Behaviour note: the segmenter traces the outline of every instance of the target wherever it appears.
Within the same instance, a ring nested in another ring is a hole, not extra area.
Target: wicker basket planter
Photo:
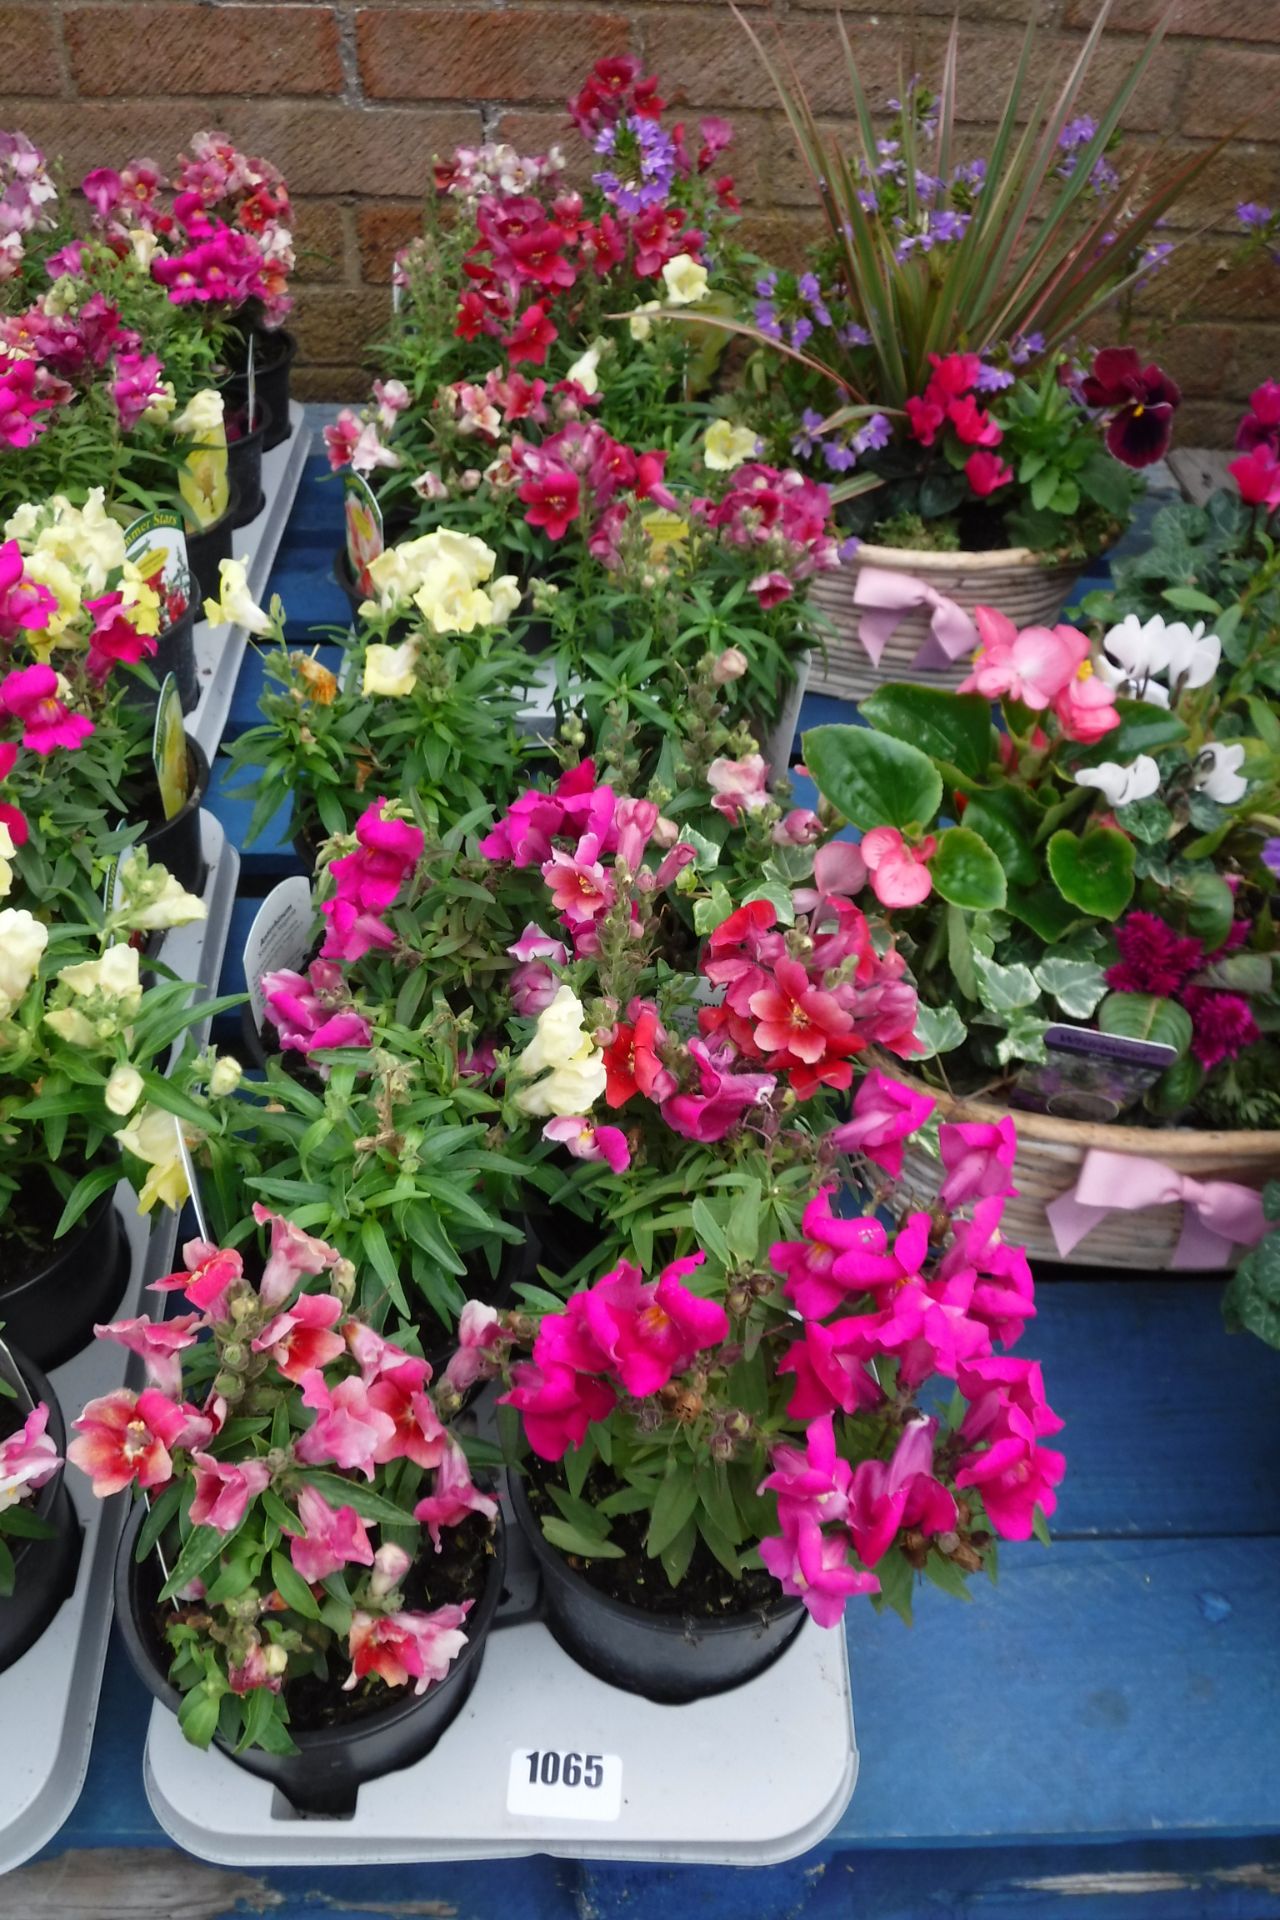
[[[1280,1131],[1209,1131],[1174,1127],[1159,1129],[1072,1120],[1005,1107],[984,1099],[951,1097],[912,1078],[894,1061],[879,1063],[899,1080],[935,1095],[938,1120],[994,1123],[1011,1114],[1018,1131],[1018,1149],[1013,1178],[1019,1194],[1006,1202],[1000,1229],[1005,1240],[1025,1245],[1030,1260],[1143,1272],[1170,1271],[1183,1229],[1183,1207],[1179,1203],[1108,1213],[1068,1255],[1059,1252],[1045,1206],[1074,1189],[1087,1154],[1095,1149],[1161,1163],[1173,1173],[1199,1182],[1226,1181],[1258,1190],[1280,1174]],[[909,1141],[906,1145],[901,1181],[904,1198],[927,1206],[936,1192],[937,1163],[925,1149]],[[1244,1249],[1235,1248],[1229,1262],[1233,1266]]]
[[[812,603],[833,629],[825,635],[826,657],[816,648],[809,689],[847,700],[863,699],[887,681],[906,681],[945,688],[957,687],[969,668],[968,656],[943,668],[914,667],[916,656],[930,636],[931,609],[922,607],[905,612],[887,641],[878,664],[873,664],[859,635],[862,610],[854,604],[855,579],[861,567],[874,567],[914,577],[970,614],[977,605],[996,606],[1020,627],[1055,621],[1081,569],[1077,564],[1055,565],[1026,549],[1015,548],[969,553],[933,553],[863,544],[852,559],[839,569],[817,575],[811,586]]]

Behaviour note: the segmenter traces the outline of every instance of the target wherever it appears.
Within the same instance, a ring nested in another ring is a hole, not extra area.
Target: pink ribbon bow
[[[872,664],[877,666],[889,638],[907,614],[921,608],[931,609],[930,636],[923,642],[912,663],[912,669],[945,667],[975,648],[979,640],[973,620],[963,608],[917,577],[873,566],[858,568],[854,591],[854,605],[864,610],[859,626],[859,637]]]
[[[1096,1149],[1086,1153],[1075,1187],[1045,1206],[1058,1252],[1066,1257],[1108,1213],[1179,1203],[1183,1208],[1182,1231],[1170,1265],[1177,1269],[1222,1269],[1229,1264],[1233,1245],[1255,1245],[1267,1230],[1260,1193],[1237,1183],[1219,1180],[1200,1181],[1178,1173],[1157,1160]]]

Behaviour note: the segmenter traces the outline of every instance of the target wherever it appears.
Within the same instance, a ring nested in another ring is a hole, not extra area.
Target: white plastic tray
[[[0,1680],[0,1875],[23,1863],[57,1833],[74,1807],[85,1782],[110,1627],[112,1566],[128,1503],[122,1498],[97,1501],[85,1476],[70,1468],[66,1480],[84,1531],[77,1585],[43,1636]],[[225,946],[240,862],[215,818],[201,814],[202,846],[208,869],[203,897],[208,911],[206,921],[167,934],[162,959],[177,973],[215,991]],[[144,1309],[144,1288],[173,1269],[179,1217],[165,1210],[152,1222],[138,1213],[132,1188],[123,1181],[115,1194],[131,1253],[130,1277],[115,1317],[132,1317]],[[114,1343],[96,1342],[50,1374],[68,1425],[84,1402],[122,1387],[130,1373],[131,1355]]]
[[[291,401],[289,410],[293,428],[290,438],[263,456],[262,479],[266,505],[253,521],[233,533],[234,557],[246,562],[248,591],[260,604],[302,475],[312,437],[302,405]],[[198,620],[193,634],[200,694],[196,709],[186,718],[187,732],[197,739],[211,762],[221,739],[248,638],[243,628],[232,625],[213,626]]]

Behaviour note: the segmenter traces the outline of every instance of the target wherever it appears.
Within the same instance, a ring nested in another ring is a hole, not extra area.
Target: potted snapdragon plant
[[[64,1424],[49,1382],[36,1364],[7,1343],[0,1327],[0,1674],[21,1658],[50,1623],[75,1584],[80,1556],[80,1533],[72,1503],[63,1481]]]
[[[1220,637],[1179,621],[1129,616],[1095,641],[1072,627],[1018,629],[994,609],[976,610],[983,643],[959,692],[889,684],[863,704],[864,728],[816,728],[804,738],[805,761],[832,813],[859,828],[867,885],[887,908],[921,998],[917,1031],[945,1113],[978,1129],[1007,1127],[1012,1151],[1012,1107],[1021,1108],[1013,1228],[1035,1256],[1146,1268],[1225,1265],[1263,1232],[1258,1189],[1277,1168],[1280,1145],[1265,1099],[1274,1071],[1275,951],[1268,841],[1280,772],[1276,748],[1254,728],[1260,703],[1224,656]],[[923,1190],[933,1174],[927,1154],[913,1151],[903,1169],[908,1191]]]
[[[270,1239],[265,1255],[193,1240],[184,1249],[184,1268],[158,1284],[183,1294],[186,1310],[166,1320],[133,1319],[97,1329],[142,1356],[149,1384],[93,1400],[79,1413],[68,1454],[103,1499],[128,1487],[138,1498],[117,1562],[116,1610],[136,1673],[199,1748],[215,1743],[244,1768],[273,1782],[302,1814],[350,1815],[361,1783],[418,1761],[433,1747],[472,1692],[502,1588],[503,1542],[496,1500],[473,1485],[464,1452],[434,1408],[430,1367],[419,1354],[382,1338],[352,1305],[357,1271],[334,1248],[261,1206],[255,1217]]]
[[[822,583],[818,595],[832,627],[828,687],[851,697],[887,680],[924,675],[927,684],[955,685],[973,640],[970,616],[976,603],[997,604],[1024,625],[1057,614],[1078,565],[1107,547],[1127,523],[1137,496],[1135,472],[1162,456],[1180,392],[1168,376],[1127,347],[1083,353],[1102,316],[1173,250],[1156,236],[1161,220],[1216,149],[1158,169],[1148,154],[1125,173],[1116,149],[1123,117],[1163,31],[1162,26],[1115,81],[1096,115],[1081,112],[1083,90],[1099,54],[1105,7],[1062,84],[1029,94],[1035,27],[1032,21],[988,154],[961,158],[955,129],[959,26],[954,27],[939,89],[911,81],[878,124],[860,78],[856,39],[839,27],[857,133],[849,155],[844,135],[823,131],[797,79],[783,75],[748,22],[743,22],[776,84],[825,228],[801,272],[766,272],[749,332],[761,345],[759,426],[836,478],[847,530],[863,542],[845,574]]]

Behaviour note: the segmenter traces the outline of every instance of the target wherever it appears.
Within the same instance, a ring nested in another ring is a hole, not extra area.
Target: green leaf
[[[691,1520],[698,1502],[697,1490],[692,1477],[687,1471],[682,1471],[673,1463],[663,1478],[655,1498],[646,1540],[646,1550],[650,1557],[658,1557],[672,1543]]]
[[[1082,838],[1067,829],[1060,829],[1050,837],[1046,850],[1050,875],[1064,899],[1089,914],[1111,921],[1117,919],[1131,900],[1134,888],[1134,848],[1132,842],[1116,828],[1093,829]]]
[[[662,1551],[660,1558],[671,1587],[678,1586],[688,1569],[697,1540],[697,1529],[694,1519],[690,1517],[675,1537]]]
[[[159,1596],[161,1601],[172,1598],[191,1581],[203,1574],[206,1568],[229,1546],[233,1535],[224,1533],[211,1526],[196,1526],[189,1535],[171,1570]]]
[[[1130,1039],[1154,1042],[1175,1047],[1180,1057],[1188,1051],[1193,1031],[1191,1017],[1178,1003],[1158,995],[1118,993],[1109,993],[1098,1008],[1098,1025],[1102,1032]]]
[[[1050,1022],[1042,1016],[1020,1009],[1007,1016],[1005,1029],[996,1045],[996,1057],[1000,1064],[1007,1065],[1016,1060],[1043,1063],[1047,1060],[1047,1051],[1044,1041]]]
[[[1031,929],[1042,941],[1052,943],[1063,937],[1069,930],[1079,924],[1081,916],[1078,910],[1069,905],[1053,887],[1046,883],[1035,887],[1010,890],[1006,911]]]
[[[1220,603],[1205,593],[1187,586],[1177,585],[1164,589],[1162,597],[1169,605],[1180,611],[1206,614],[1213,617],[1218,616],[1222,610]]]
[[[282,1553],[277,1551],[271,1555],[271,1570],[273,1583],[280,1596],[290,1608],[308,1618],[317,1620],[321,1618],[320,1608],[308,1585],[288,1558]]]
[[[1228,1331],[1233,1333],[1246,1330],[1274,1348],[1280,1348],[1280,1234],[1273,1231],[1245,1254],[1226,1288],[1222,1302],[1223,1319]]]
[[[1117,697],[1116,710],[1120,717],[1120,725],[1073,760],[1072,765],[1093,766],[1110,761],[1126,767],[1141,754],[1153,754],[1161,748],[1186,740],[1188,733],[1186,725],[1173,713],[1156,705]]]
[[[693,1201],[691,1212],[693,1228],[700,1244],[727,1270],[734,1265],[733,1254],[720,1221],[708,1202],[700,1196]]]
[[[992,757],[992,728],[990,703],[979,695],[947,692],[940,689],[890,682],[859,703],[859,714],[878,731],[919,748],[936,761],[942,760],[973,780],[979,780],[987,773]]]
[[[956,1598],[967,1601],[973,1600],[966,1577],[956,1565],[935,1549],[930,1551],[926,1560],[924,1571],[927,1579],[942,1591]]]
[[[1224,878],[1210,870],[1178,877],[1171,891],[1171,903],[1179,907],[1188,931],[1198,937],[1208,951],[1213,951],[1223,944],[1231,930],[1234,917],[1234,895]]]
[[[395,1526],[404,1526],[410,1522],[410,1515],[401,1507],[373,1491],[362,1482],[348,1479],[320,1468],[296,1468],[297,1477],[320,1492],[335,1509],[348,1504],[364,1519]]]
[[[217,1728],[223,1693],[209,1680],[205,1680],[185,1695],[178,1710],[178,1720],[185,1738],[196,1747],[207,1750]]]
[[[1093,1012],[1107,990],[1103,970],[1093,962],[1049,955],[1032,970],[1042,990],[1057,1002],[1065,1015],[1074,1020],[1087,1019]]]
[[[823,796],[850,822],[864,831],[883,825],[926,827],[936,814],[942,795],[942,780],[928,757],[916,747],[870,728],[852,725],[828,725],[808,730],[802,738],[803,761]]]
[[[876,1565],[875,1571],[880,1583],[880,1594],[873,1596],[873,1604],[878,1610],[886,1606],[897,1612],[908,1626],[912,1621],[912,1603],[915,1580],[914,1569],[899,1548],[891,1546]]]
[[[545,1537],[562,1551],[587,1559],[619,1559],[625,1557],[623,1549],[607,1538],[582,1533],[570,1523],[559,1517],[552,1516],[543,1518],[542,1529]]]
[[[995,853],[1009,882],[1021,887],[1034,887],[1040,877],[1040,865],[1033,848],[1033,835],[1038,816],[1034,808],[1014,789],[994,789],[970,796],[964,812],[964,825],[977,833]]]
[[[938,895],[954,905],[972,912],[988,911],[1004,907],[1007,895],[1006,877],[996,854],[983,838],[967,825],[946,828],[939,837],[936,851],[929,863],[929,872]]]
[[[1029,967],[1021,962],[1002,966],[976,950],[973,957],[980,1001],[990,1011],[1003,1014],[1034,1005],[1040,996],[1040,989]]]
[[[930,1058],[940,1053],[947,1052],[962,1044],[967,1036],[967,1028],[959,1012],[952,1006],[938,1008],[919,1003],[914,1036],[922,1043],[922,1051],[913,1056],[918,1059]]]

